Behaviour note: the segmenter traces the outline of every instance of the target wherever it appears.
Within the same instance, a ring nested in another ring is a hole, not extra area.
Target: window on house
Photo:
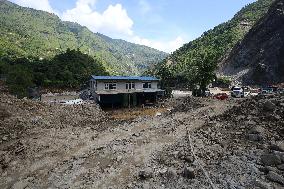
[[[151,87],[151,82],[144,82],[143,85],[144,90],[145,89],[149,89],[153,87]]]
[[[135,89],[135,83],[131,82],[132,83],[126,83],[126,89],[130,90],[131,89]]]
[[[105,83],[105,88],[106,90],[110,90],[117,89],[117,84],[115,83]]]

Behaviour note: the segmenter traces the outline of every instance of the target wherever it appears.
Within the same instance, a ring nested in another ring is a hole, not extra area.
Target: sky
[[[121,39],[138,44],[149,46],[168,53],[172,52],[186,43],[202,35],[202,33],[230,19],[244,6],[256,0],[10,0],[19,5],[53,13],[59,16],[62,20],[76,22],[87,27],[92,31],[101,33],[113,38]]]

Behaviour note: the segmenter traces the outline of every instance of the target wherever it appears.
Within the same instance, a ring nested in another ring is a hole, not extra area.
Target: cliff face
[[[262,85],[284,82],[284,0],[277,0],[272,5],[268,12],[248,33],[240,44],[236,45],[228,57],[222,62],[219,70],[221,74],[231,76],[236,80],[242,82],[243,84]]]

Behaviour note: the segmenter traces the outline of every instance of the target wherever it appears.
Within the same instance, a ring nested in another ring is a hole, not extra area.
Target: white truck
[[[246,97],[250,95],[250,92],[248,88],[246,87],[239,87],[235,86],[232,88],[231,95],[231,96],[237,98],[241,98]]]

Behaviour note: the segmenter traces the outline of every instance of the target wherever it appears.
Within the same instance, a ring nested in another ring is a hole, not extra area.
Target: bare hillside
[[[241,43],[235,46],[228,58],[226,58],[222,64],[220,71],[225,75],[230,75],[236,80],[248,85],[265,85],[284,82],[284,0],[277,0],[272,5],[267,14],[250,30]]]

